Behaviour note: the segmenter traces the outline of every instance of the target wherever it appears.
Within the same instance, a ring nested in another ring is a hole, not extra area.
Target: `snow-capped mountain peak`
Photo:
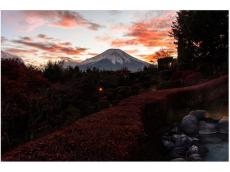
[[[120,64],[127,63],[131,62],[129,58],[130,58],[130,55],[127,54],[123,51],[119,49],[110,49],[108,50],[103,53],[102,53],[100,58],[102,59],[106,59],[110,60],[113,64],[120,63]]]
[[[100,54],[96,56],[86,60],[82,62],[82,64],[86,64],[99,61],[105,59],[106,59],[110,61],[114,64],[119,63],[119,64],[130,63],[132,58],[133,59],[137,60],[139,59],[136,59],[125,52],[119,49],[109,49]]]
[[[79,67],[83,69],[94,67],[104,70],[117,70],[125,67],[132,71],[137,71],[138,69],[142,69],[144,66],[149,65],[148,63],[133,57],[125,52],[119,49],[108,49],[102,53],[86,60],[80,63]]]

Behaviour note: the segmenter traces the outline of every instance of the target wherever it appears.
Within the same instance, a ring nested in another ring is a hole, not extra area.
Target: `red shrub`
[[[109,161],[114,160],[142,160],[138,156],[141,150],[141,144],[140,140],[144,135],[146,131],[152,133],[152,127],[156,122],[155,118],[165,115],[158,119],[155,128],[157,130],[164,124],[164,120],[169,118],[167,113],[172,113],[173,109],[168,109],[170,104],[173,103],[171,108],[178,107],[177,101],[184,102],[183,109],[189,102],[184,101],[187,97],[195,95],[193,93],[202,93],[203,99],[207,98],[207,103],[216,101],[219,101],[219,98],[226,94],[228,90],[227,88],[228,80],[227,76],[225,76],[208,82],[184,88],[178,88],[156,91],[150,91],[131,97],[120,102],[117,106],[110,108],[104,110],[79,120],[70,126],[61,130],[57,131],[39,139],[27,143],[18,147],[2,156],[2,160],[9,161],[14,160],[31,160],[35,161],[42,160],[76,160],[80,161],[84,160],[98,160],[96,161],[105,160]],[[147,119],[142,122],[142,116],[146,117],[142,110],[146,104],[150,104],[154,102],[155,107],[149,108]],[[216,94],[209,96],[211,90],[219,94]],[[158,151],[158,147],[152,147],[153,150]],[[196,97],[194,97],[193,101],[197,101]],[[196,104],[200,102],[192,102]],[[145,129],[146,125],[148,130]]]
[[[172,81],[179,80],[186,86],[192,85],[200,82],[201,80],[202,82],[203,76],[200,72],[199,72],[192,70],[186,70],[182,71],[178,71],[174,73],[173,74],[171,78]]]

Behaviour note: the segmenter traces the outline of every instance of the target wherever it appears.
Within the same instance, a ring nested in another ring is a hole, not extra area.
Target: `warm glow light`
[[[103,92],[103,88],[101,87],[99,87],[98,90],[99,92]]]

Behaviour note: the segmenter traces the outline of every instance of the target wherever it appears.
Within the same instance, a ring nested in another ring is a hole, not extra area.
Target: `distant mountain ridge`
[[[1,59],[17,59],[23,63],[24,63],[24,62],[21,58],[17,56],[4,51],[1,51]]]
[[[150,65],[150,64],[144,61],[138,59],[134,57],[119,49],[108,49],[102,53],[86,60],[81,62],[74,61],[73,59],[67,57],[63,58],[62,59],[64,63],[63,64],[64,68],[70,66],[72,67],[77,66],[83,71],[88,69],[89,68],[96,68],[100,70],[106,70],[111,71],[122,70],[120,69],[126,68],[130,71],[135,72],[141,70],[146,66]],[[4,51],[1,51],[1,59],[18,59],[22,62],[24,62],[21,58],[17,56]]]
[[[149,63],[145,62],[134,57],[119,49],[109,49],[94,57],[88,59],[82,62],[78,65],[81,70],[85,70],[89,68],[93,68],[93,67],[97,68],[101,70],[119,70],[123,68],[127,68],[129,70],[134,72],[140,70],[142,70],[144,67],[149,65]]]

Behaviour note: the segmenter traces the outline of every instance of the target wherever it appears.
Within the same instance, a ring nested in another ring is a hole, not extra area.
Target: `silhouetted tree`
[[[63,74],[63,62],[51,62],[49,61],[45,67],[43,73],[46,78],[51,81],[57,81],[61,79]]]
[[[176,40],[178,55],[178,60],[180,68],[194,68],[207,71],[211,71],[214,75],[218,70],[223,70],[227,71],[228,57],[228,11],[179,11],[175,22],[173,22],[172,29],[172,35]]]

